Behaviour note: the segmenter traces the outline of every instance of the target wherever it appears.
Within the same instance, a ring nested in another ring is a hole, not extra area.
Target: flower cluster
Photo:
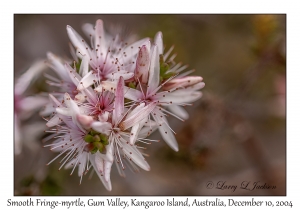
[[[59,91],[49,95],[50,102],[43,112],[44,116],[49,116],[46,124],[49,128],[49,135],[43,141],[53,141],[45,146],[59,153],[49,164],[60,157],[61,168],[72,168],[71,175],[78,166],[78,173],[81,182],[82,176],[93,168],[108,191],[112,189],[110,178],[111,168],[114,162],[118,169],[120,175],[124,176],[125,165],[131,167],[137,171],[141,168],[149,172],[150,168],[144,157],[143,148],[136,143],[140,142],[147,144],[151,141],[158,141],[147,138],[151,133],[158,129],[163,139],[173,150],[178,151],[178,145],[172,129],[168,123],[167,116],[171,115],[183,121],[189,116],[182,106],[189,105],[200,98],[202,94],[199,90],[204,87],[201,76],[188,76],[192,71],[184,71],[186,67],[174,62],[175,55],[171,55],[173,48],[164,53],[162,32],[158,32],[152,42],[149,38],[142,39],[132,44],[125,43],[117,34],[114,38],[105,32],[102,20],[97,20],[95,26],[86,23],[82,28],[91,40],[90,46],[71,26],[67,26],[67,33],[72,43],[71,52],[74,62],[62,59],[51,53],[47,54],[49,66],[55,71],[59,78],[47,75],[48,83],[53,86],[59,87]]]

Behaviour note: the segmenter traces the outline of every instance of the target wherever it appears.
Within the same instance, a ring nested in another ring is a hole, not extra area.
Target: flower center
[[[92,129],[89,133],[84,136],[84,141],[88,143],[85,148],[85,151],[90,152],[93,154],[94,154],[99,151],[100,153],[104,153],[105,151],[105,146],[109,144],[108,140],[108,136],[106,136],[106,135],[93,130]]]

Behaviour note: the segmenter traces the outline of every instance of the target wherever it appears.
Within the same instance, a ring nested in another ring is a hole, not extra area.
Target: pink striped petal
[[[146,45],[143,45],[140,49],[138,55],[136,63],[135,76],[138,78],[142,77],[140,81],[144,84],[148,83],[147,82],[149,70],[150,62],[150,58],[149,47],[148,49]]]

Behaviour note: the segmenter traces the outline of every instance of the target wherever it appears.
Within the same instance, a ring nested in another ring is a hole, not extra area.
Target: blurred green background
[[[162,141],[148,146],[147,153],[151,156],[146,158],[151,167],[151,171],[136,173],[126,170],[126,178],[121,178],[114,166],[111,175],[113,189],[110,193],[106,191],[96,174],[89,180],[88,175],[83,178],[83,183],[79,186],[79,178],[76,173],[69,177],[70,170],[58,171],[59,165],[57,160],[49,166],[45,165],[56,155],[43,147],[39,138],[33,139],[38,147],[28,147],[24,145],[22,154],[14,157],[14,195],[215,195],[286,195],[286,26],[286,15],[269,15],[201,15],[191,14],[173,15],[14,15],[14,77],[18,78],[36,59],[45,59],[46,52],[50,51],[60,56],[71,58],[69,51],[69,41],[66,31],[66,25],[70,25],[84,37],[81,28],[84,23],[94,23],[98,19],[102,19],[107,30],[112,32],[121,26],[125,34],[135,34],[137,38],[149,37],[153,38],[157,31],[162,31],[166,49],[175,44],[176,61],[189,65],[189,69],[195,69],[194,75],[202,76],[206,85],[203,91],[203,97],[192,106],[187,108],[191,118],[184,122],[169,117],[170,126],[177,132],[176,138],[179,144],[179,152],[174,152]],[[220,181],[226,182],[225,185],[236,185],[238,189],[244,180],[250,182],[249,186],[258,181],[260,185],[276,186],[276,189],[259,189],[251,190],[237,189],[233,191],[216,189],[220,185]],[[45,91],[47,87],[42,76],[32,87],[28,93],[36,93]],[[160,139],[158,132],[152,135],[152,139]],[[213,188],[208,187],[209,180],[215,184]],[[43,121],[38,115],[33,120]],[[29,134],[23,138],[34,138]]]

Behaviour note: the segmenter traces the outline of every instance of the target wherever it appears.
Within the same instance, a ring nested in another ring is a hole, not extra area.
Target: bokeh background
[[[147,172],[134,173],[127,169],[125,178],[120,177],[114,166],[112,170],[111,177],[113,188],[111,192],[106,191],[95,173],[91,178],[85,176],[81,185],[76,173],[69,177],[70,170],[58,171],[59,165],[57,160],[48,166],[45,165],[56,155],[43,147],[41,141],[44,133],[35,133],[25,126],[36,122],[42,128],[45,123],[38,114],[23,122],[24,138],[22,154],[14,156],[14,195],[21,195],[175,195],[286,195],[286,26],[286,15],[281,14],[229,15],[199,15],[195,14],[173,15],[27,15],[15,14],[14,19],[14,79],[18,78],[36,60],[46,58],[46,52],[50,51],[60,56],[71,58],[65,26],[70,25],[83,36],[81,27],[84,22],[94,23],[99,18],[103,20],[107,30],[114,34],[121,26],[123,34],[142,38],[146,36],[153,38],[157,31],[162,31],[166,49],[175,44],[176,61],[189,65],[189,69],[195,69],[194,75],[202,76],[206,85],[203,91],[203,98],[186,108],[191,117],[185,122],[169,117],[170,126],[177,132],[176,138],[179,144],[179,152],[174,152],[162,141],[148,146],[147,153],[151,156],[146,159],[151,167],[151,171]],[[41,75],[26,93],[29,95],[47,91],[45,80]],[[271,189],[244,190],[239,188],[244,181],[248,182],[251,189],[255,181],[260,185],[271,186]],[[223,181],[227,186],[236,184],[237,190],[223,189],[216,189]],[[158,132],[152,135],[152,139],[161,139]]]

